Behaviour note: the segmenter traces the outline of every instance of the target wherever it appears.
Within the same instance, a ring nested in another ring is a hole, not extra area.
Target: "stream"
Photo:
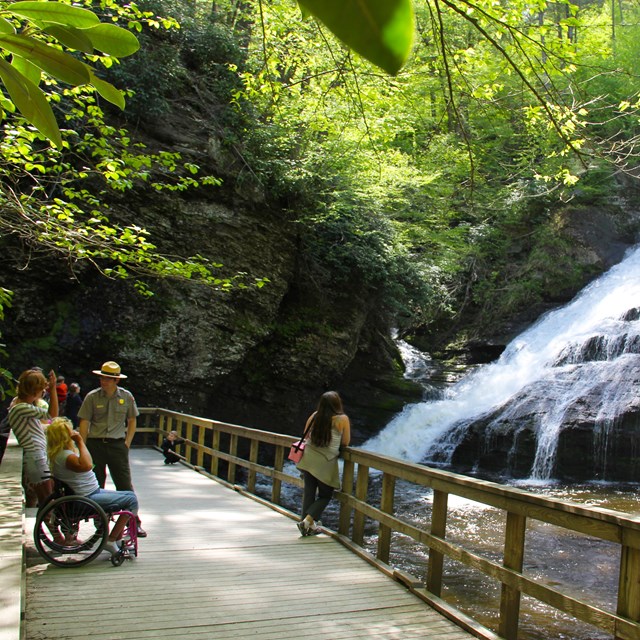
[[[568,304],[546,314],[510,343],[497,361],[472,369],[452,385],[436,387],[432,373],[437,369],[428,354],[422,354],[401,340],[395,340],[403,356],[407,376],[424,384],[424,401],[409,405],[378,434],[363,444],[362,448],[403,459],[446,468],[467,427],[480,417],[491,416],[486,437],[509,428],[517,429],[524,405],[528,428],[533,430],[537,447],[528,478],[518,481],[505,472],[496,481],[549,497],[638,515],[638,483],[593,481],[578,484],[554,479],[563,475],[555,460],[559,436],[579,411],[593,420],[595,458],[601,461],[598,470],[605,479],[610,456],[609,430],[623,413],[634,413],[640,394],[640,380],[633,372],[640,362],[640,248],[629,250],[624,260],[587,286]],[[524,572],[542,583],[611,611],[616,610],[617,578],[620,559],[617,545],[586,538],[579,534],[542,523],[530,522],[527,531]],[[506,515],[490,507],[451,496],[446,537],[487,558],[501,562]],[[445,559],[444,599],[496,631],[501,585],[466,567]],[[519,639],[527,640],[599,640],[611,637],[526,597],[522,601]],[[432,492],[400,482],[396,487],[396,514],[424,526],[430,523]],[[427,557],[422,546],[398,534],[394,542],[391,563],[425,581]],[[374,532],[366,543],[375,552]]]

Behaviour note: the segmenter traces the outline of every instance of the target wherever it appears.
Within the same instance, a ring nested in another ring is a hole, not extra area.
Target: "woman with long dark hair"
[[[338,458],[341,446],[348,446],[350,442],[350,422],[343,409],[342,400],[336,391],[328,391],[321,396],[316,410],[308,419],[305,425],[305,434],[308,430],[304,455],[296,467],[303,472],[304,482],[302,513],[302,520],[296,524],[302,536],[320,534],[320,517],[331,500],[334,490],[340,488]]]

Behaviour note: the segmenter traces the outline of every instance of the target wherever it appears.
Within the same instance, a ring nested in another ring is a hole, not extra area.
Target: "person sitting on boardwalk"
[[[163,441],[161,447],[164,457],[164,464],[168,465],[170,464],[174,464],[180,461],[180,456],[175,453],[175,446],[183,441],[178,438],[178,434],[174,429],[167,434],[167,437]]]
[[[57,417],[58,413],[57,395],[55,391],[56,385],[56,374],[50,370],[48,382],[40,369],[30,369],[23,372],[18,379],[17,396],[12,402],[9,411],[9,424],[24,452],[24,465],[27,484],[32,486],[40,506],[53,490],[53,483],[47,460],[45,435],[42,421]],[[50,394],[50,404],[41,406],[43,394],[48,387]]]
[[[73,430],[71,421],[66,418],[55,418],[47,429],[47,452],[54,477],[68,485],[75,495],[88,497],[98,504],[108,513],[119,511],[128,511],[134,514],[138,513],[138,502],[136,494],[132,491],[113,491],[100,488],[98,481],[94,472],[92,458],[79,432]],[[123,514],[119,517],[111,531],[104,549],[112,554],[118,553],[119,549],[117,541],[121,538],[129,516]]]
[[[302,520],[296,524],[302,536],[319,534],[320,517],[331,500],[334,490],[340,487],[338,460],[340,447],[350,445],[350,422],[343,409],[342,400],[336,391],[328,391],[321,396],[316,410],[308,419],[305,426],[305,432],[310,428],[303,456],[296,467],[303,472],[304,482],[302,513]]]

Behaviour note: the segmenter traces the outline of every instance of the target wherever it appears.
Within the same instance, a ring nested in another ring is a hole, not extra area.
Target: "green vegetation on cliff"
[[[263,281],[261,273],[225,273],[216,255],[168,258],[144,228],[123,217],[128,199],[147,199],[162,191],[234,202],[234,198],[278,212],[297,231],[297,286],[315,291],[318,298],[355,295],[386,313],[391,322],[405,331],[450,329],[462,317],[483,327],[580,286],[598,266],[581,258],[568,223],[579,207],[606,206],[621,194],[617,174],[633,176],[637,165],[638,101],[635,79],[640,11],[632,2],[545,3],[433,0],[414,2],[415,42],[411,56],[392,77],[344,47],[322,24],[305,15],[289,0],[202,3],[180,0],[144,0],[133,14],[141,51],[125,59],[100,56],[100,75],[114,87],[128,90],[126,111],[117,113],[88,86],[70,88],[52,81],[42,85],[63,125],[61,150],[51,149],[41,135],[5,106],[0,170],[2,242],[62,255],[72,264],[86,259],[111,278],[135,274],[143,292],[156,277],[182,277],[222,288]],[[307,334],[310,324],[286,316],[274,330],[281,338]],[[301,3],[336,30],[334,16],[322,16],[320,2]],[[117,21],[105,5],[87,5]],[[404,60],[402,53],[390,67],[395,72]],[[361,51],[378,62],[367,44]],[[385,3],[368,0],[379,10]]]

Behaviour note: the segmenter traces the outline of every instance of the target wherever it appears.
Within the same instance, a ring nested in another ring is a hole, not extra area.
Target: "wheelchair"
[[[122,538],[119,542],[120,550],[111,556],[111,563],[115,566],[121,566],[126,559],[131,559],[138,556],[137,531],[136,516],[127,510],[107,514],[98,503],[87,497],[74,495],[66,485],[56,480],[54,491],[38,511],[34,531],[34,540],[37,551],[48,562],[61,567],[76,567],[88,564],[100,554],[108,539],[109,533],[109,522],[122,515],[129,515]]]

